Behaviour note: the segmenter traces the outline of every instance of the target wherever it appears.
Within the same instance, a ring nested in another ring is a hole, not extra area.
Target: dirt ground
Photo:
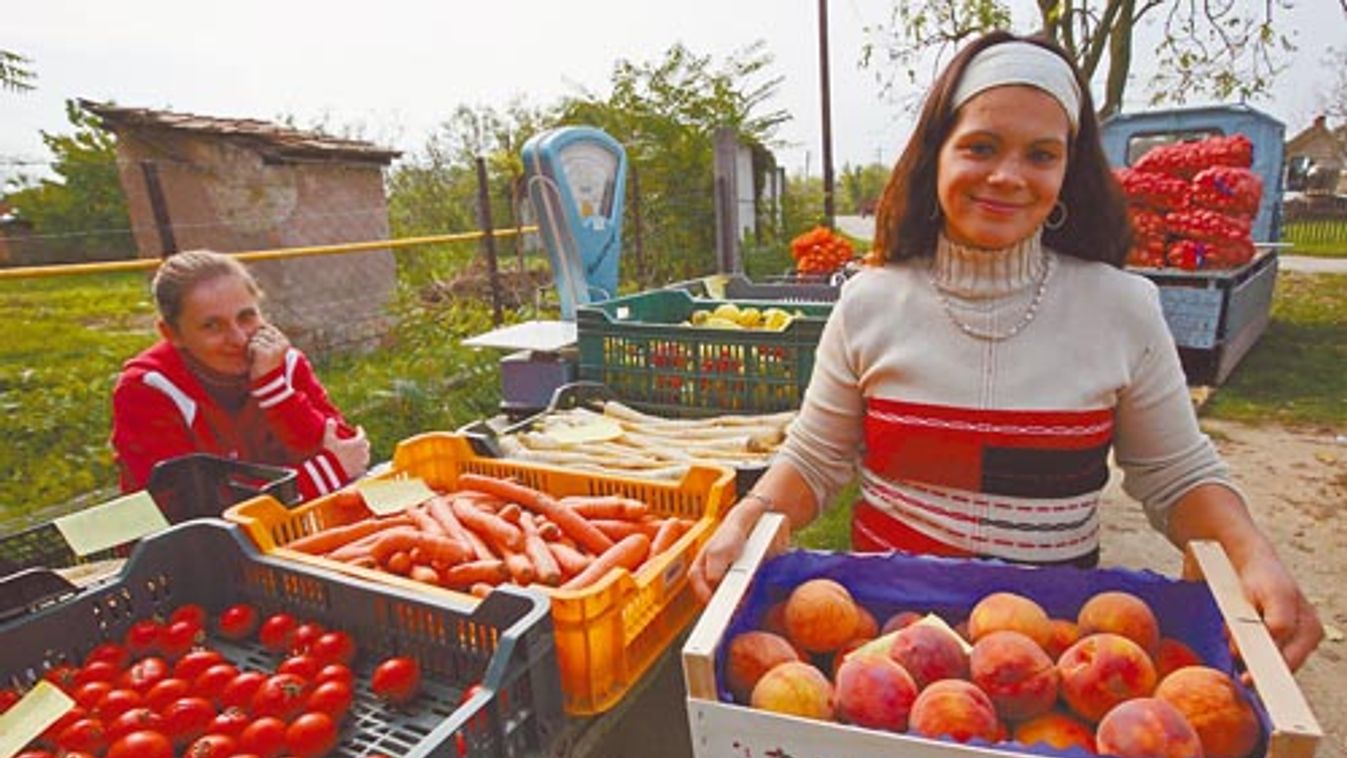
[[[1347,430],[1290,430],[1277,426],[1250,426],[1236,423],[1203,421],[1204,426],[1230,464],[1261,526],[1272,536],[1279,551],[1318,610],[1329,636],[1296,678],[1326,735],[1316,754],[1321,758],[1347,756],[1347,641],[1342,637],[1347,627],[1347,520],[1340,511],[1347,506]],[[1150,528],[1139,508],[1122,494],[1116,476],[1111,483],[1104,510],[1103,564],[1152,569],[1176,576],[1181,570],[1181,554]]]

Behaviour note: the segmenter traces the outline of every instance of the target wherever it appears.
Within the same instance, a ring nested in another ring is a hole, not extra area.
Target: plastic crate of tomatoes
[[[472,607],[278,561],[257,553],[237,529],[213,518],[186,523],[141,541],[117,581],[30,609],[26,615],[0,626],[0,709],[9,707],[23,691],[44,679],[62,688],[77,704],[37,739],[37,748],[119,758],[181,755],[396,756],[514,756],[546,753],[563,720],[548,602],[542,595],[508,587]]]

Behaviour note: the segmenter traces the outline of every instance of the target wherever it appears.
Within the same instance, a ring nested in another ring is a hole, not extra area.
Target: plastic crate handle
[[[197,517],[219,516],[226,508],[241,500],[268,494],[288,506],[300,501],[297,483],[297,473],[293,469],[232,459],[208,453],[193,453],[158,462],[153,469],[146,488],[170,521],[175,523]]]

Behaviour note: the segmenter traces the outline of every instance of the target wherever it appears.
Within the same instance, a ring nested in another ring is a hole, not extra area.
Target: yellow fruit
[[[725,303],[716,307],[712,314],[715,317],[732,321],[737,321],[740,313],[738,306],[732,303]]]
[[[704,325],[711,315],[709,311],[703,310],[695,310],[691,315],[691,324],[697,326]]]
[[[760,325],[763,319],[761,311],[754,307],[746,307],[741,310],[737,322],[742,326],[746,328],[754,328]]]

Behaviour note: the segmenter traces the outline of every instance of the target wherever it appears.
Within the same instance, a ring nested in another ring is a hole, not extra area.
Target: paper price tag
[[[11,758],[75,705],[75,701],[54,685],[46,681],[40,681],[21,699],[0,717],[0,758]]]
[[[363,480],[356,486],[370,511],[380,516],[400,512],[435,497],[436,493],[421,479],[412,477],[399,479]]]
[[[83,557],[92,553],[129,542],[169,527],[168,522],[150,495],[142,490],[117,498],[106,503],[55,519],[54,524],[77,556]]]

